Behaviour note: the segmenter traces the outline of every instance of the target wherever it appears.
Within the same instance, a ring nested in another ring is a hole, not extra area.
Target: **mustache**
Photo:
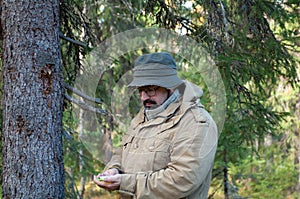
[[[145,107],[146,105],[147,104],[152,104],[156,105],[157,103],[154,101],[150,99],[148,99],[144,101],[143,104]]]

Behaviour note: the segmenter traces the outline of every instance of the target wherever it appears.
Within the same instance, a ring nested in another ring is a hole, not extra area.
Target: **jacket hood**
[[[185,102],[195,102],[199,101],[199,99],[203,94],[203,90],[201,88],[194,84],[190,82],[185,80],[184,82],[185,84],[185,89],[183,94],[183,98],[182,101]]]

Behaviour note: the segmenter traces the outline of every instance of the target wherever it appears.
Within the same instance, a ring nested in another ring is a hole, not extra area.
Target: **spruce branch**
[[[87,95],[83,93],[77,89],[72,87],[69,85],[65,83],[63,83],[63,85],[65,88],[73,93],[74,93],[88,101],[99,104],[102,104],[102,100],[99,98],[94,98]]]
[[[61,31],[59,34],[60,38],[61,38],[65,40],[75,44],[81,46],[85,48],[88,47],[87,44],[84,43],[80,41],[75,40],[64,35],[63,34]]]
[[[94,107],[85,103],[85,102],[78,100],[74,98],[73,98],[67,94],[64,94],[64,97],[71,102],[75,103],[76,104],[81,108],[85,110],[86,110],[98,113],[104,115],[108,115],[108,114],[105,110]]]

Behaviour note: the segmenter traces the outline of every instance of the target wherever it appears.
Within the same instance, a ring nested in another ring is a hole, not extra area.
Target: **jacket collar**
[[[203,94],[203,92],[201,88],[190,82],[186,81],[184,81],[185,87],[182,97],[180,97],[177,101],[172,103],[167,107],[165,111],[161,112],[154,120],[150,122],[152,124],[150,125],[155,125],[163,123],[170,118],[176,114],[182,115],[189,109],[194,106],[202,106],[199,100],[199,99]],[[135,127],[140,124],[145,122],[146,120],[145,116],[144,115],[144,107],[142,107],[138,114],[136,116],[132,121],[131,124],[132,127]]]

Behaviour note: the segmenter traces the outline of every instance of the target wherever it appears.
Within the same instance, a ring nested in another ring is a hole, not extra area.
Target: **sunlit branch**
[[[64,94],[64,97],[68,100],[76,104],[81,108],[85,110],[91,111],[104,115],[108,115],[108,113],[104,110],[94,107],[85,103],[84,102],[71,97],[72,96],[70,96],[66,94]]]
[[[100,98],[94,98],[87,95],[83,93],[77,89],[72,87],[65,83],[63,83],[63,86],[68,90],[74,93],[88,101],[93,102],[99,104],[103,103],[102,102]]]

